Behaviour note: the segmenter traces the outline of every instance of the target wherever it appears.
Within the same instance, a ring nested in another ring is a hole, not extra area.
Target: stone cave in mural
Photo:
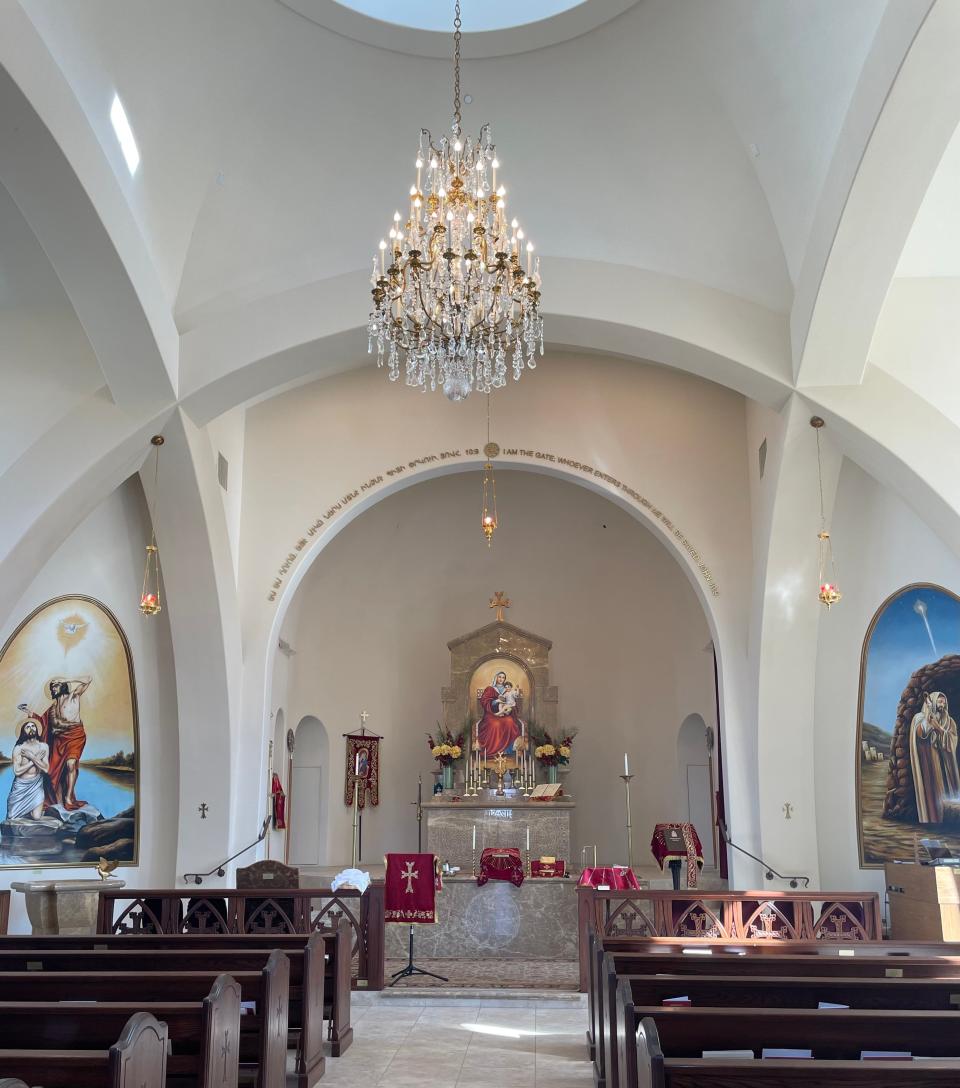
[[[942,588],[925,584],[906,587],[886,600],[873,618],[864,643],[861,668],[857,747],[857,789],[861,867],[879,867],[891,860],[913,860],[917,838],[937,838],[956,853],[960,853],[960,774],[957,757],[958,739],[956,718],[960,711],[960,598]]]
[[[128,641],[113,614],[91,598],[70,596],[47,602],[25,618],[0,651],[0,866],[16,868],[95,864],[101,857],[124,864],[137,862],[137,708],[133,668]]]

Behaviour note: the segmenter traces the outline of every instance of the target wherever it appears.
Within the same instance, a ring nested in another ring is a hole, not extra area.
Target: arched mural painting
[[[907,586],[889,597],[876,613],[867,632],[862,655],[856,756],[860,861],[863,868],[880,867],[888,861],[913,859],[917,838],[936,838],[960,854],[960,775],[957,758],[958,740],[956,717],[960,711],[960,597],[930,583]]]
[[[73,596],[55,599],[40,606],[22,622],[0,652],[0,866],[20,868],[96,864],[101,857],[127,865],[136,864],[138,855],[138,718],[133,665],[128,640],[111,611],[90,597]]]

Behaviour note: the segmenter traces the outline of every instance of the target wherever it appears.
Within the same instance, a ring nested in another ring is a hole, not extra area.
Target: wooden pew
[[[76,1003],[69,1001],[38,1003],[0,1002],[0,1051],[21,1048],[79,1051],[83,1049],[106,1050],[137,1011],[148,1012],[166,1025],[172,1051],[167,1060],[167,1075],[188,1077],[201,1088],[220,1088],[222,1084],[236,1085],[240,1040],[240,988],[229,975],[220,975],[208,993],[200,1002],[159,1002],[155,1000],[144,1003],[100,1002]],[[273,1070],[260,1069],[263,1088],[284,1088],[285,1048],[279,1067],[275,1059]]]
[[[616,1083],[618,1052],[613,1015],[620,978],[640,976],[641,971],[650,976],[666,974],[690,978],[726,976],[736,973],[738,978],[768,979],[772,982],[787,978],[828,979],[832,977],[885,979],[887,971],[903,972],[903,981],[921,977],[957,979],[956,988],[947,995],[960,991],[960,961],[956,957],[939,959],[896,958],[894,968],[887,957],[847,957],[806,955],[794,956],[736,956],[632,955],[625,958],[620,954],[605,951],[601,943],[596,941],[593,951],[594,984],[590,999],[590,1019],[596,1035],[594,1074],[597,1085],[610,1087]],[[687,983],[679,983],[671,996],[686,992]]]
[[[35,952],[30,961],[49,964],[52,953],[75,951],[102,952],[112,951],[156,953],[195,951],[259,953],[265,959],[275,947],[284,950],[291,959],[291,1028],[303,1031],[305,1026],[301,1021],[303,987],[301,957],[309,944],[313,949],[314,964],[325,962],[320,989],[309,990],[314,1011],[312,1026],[323,1021],[315,1012],[319,1001],[330,1026],[330,1038],[333,1057],[340,1056],[352,1043],[351,1008],[352,927],[347,919],[342,918],[334,930],[316,930],[310,934],[243,935],[229,934],[135,935],[49,936],[43,937],[23,935],[0,938],[0,972],[15,968],[13,960],[4,957],[6,952]],[[307,1054],[314,1056],[298,1072],[298,1076],[316,1079],[323,1075],[322,1046],[319,1035],[311,1034]],[[250,961],[235,963],[222,959],[210,964],[197,962],[182,969],[226,971],[234,975],[260,967]],[[117,969],[104,964],[105,971]],[[75,970],[71,965],[60,970]],[[315,968],[310,977],[318,977]],[[156,969],[169,970],[158,964]]]
[[[819,1001],[848,1005],[856,1009],[924,1009],[950,1011],[960,1009],[960,979],[928,978],[924,979],[843,977],[761,977],[745,975],[706,976],[676,975],[617,975],[618,979],[627,982],[635,1005],[660,1005],[664,1000],[681,995],[689,996],[693,1007],[775,1007],[816,1009]]]
[[[842,1088],[948,1088],[956,1085],[960,1079],[960,1062],[914,1063],[882,1061],[836,1060],[805,1060],[747,1061],[664,1057],[655,1020],[644,1016],[637,1025],[635,1055],[632,1060],[624,1056],[627,1079],[638,1088],[821,1088],[826,1085]]]
[[[45,1088],[144,1088],[165,1088],[167,1064],[167,1026],[145,1012],[137,1012],[128,1020],[116,1042],[106,1050],[0,1050],[0,1070],[12,1076],[11,1084],[41,1085]]]
[[[240,987],[242,1001],[256,1001],[256,1013],[241,1016],[241,1052],[243,1061],[268,1071],[270,1079],[283,1087],[290,1011],[292,1007],[299,1030],[296,1063],[297,1088],[314,1088],[325,1070],[323,1018],[323,962],[322,941],[318,938],[308,944],[303,957],[304,982],[301,994],[291,1001],[289,993],[290,959],[278,950],[271,954],[260,972],[238,972],[232,976]],[[0,974],[0,982],[5,992],[15,993],[21,1002],[58,1000],[65,992],[85,1000],[122,1002],[148,1008],[157,1002],[200,1001],[209,990],[214,976],[211,971],[163,971],[159,972],[117,971],[60,972],[43,970]],[[162,955],[156,964],[163,965]]]

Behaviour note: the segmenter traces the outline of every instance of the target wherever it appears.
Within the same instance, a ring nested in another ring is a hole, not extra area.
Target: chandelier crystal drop
[[[368,327],[370,353],[376,348],[378,366],[387,366],[389,378],[397,382],[404,373],[406,385],[432,391],[439,387],[451,401],[461,401],[475,390],[485,394],[506,384],[509,367],[518,381],[524,369],[535,369],[537,353],[544,354],[539,261],[516,218],[507,218],[505,189],[498,177],[500,167],[489,124],[482,125],[478,138],[462,136],[460,94],[460,5],[457,1],[454,28],[454,118],[451,133],[435,144],[429,130],[421,130],[416,162],[416,182],[410,187],[408,214],[394,213],[387,239],[381,239],[371,278],[373,305]]]

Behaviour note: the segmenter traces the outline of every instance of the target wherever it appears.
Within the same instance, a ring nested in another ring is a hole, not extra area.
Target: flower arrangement
[[[442,728],[437,724],[436,740],[433,734],[426,734],[431,754],[441,767],[451,766],[456,760],[460,759],[463,753],[464,737],[462,733],[454,736],[450,730]]]
[[[571,731],[558,741],[545,731],[536,731],[531,725],[531,736],[535,745],[533,753],[538,762],[545,767],[563,766],[569,764],[572,751],[572,744],[577,731]]]

